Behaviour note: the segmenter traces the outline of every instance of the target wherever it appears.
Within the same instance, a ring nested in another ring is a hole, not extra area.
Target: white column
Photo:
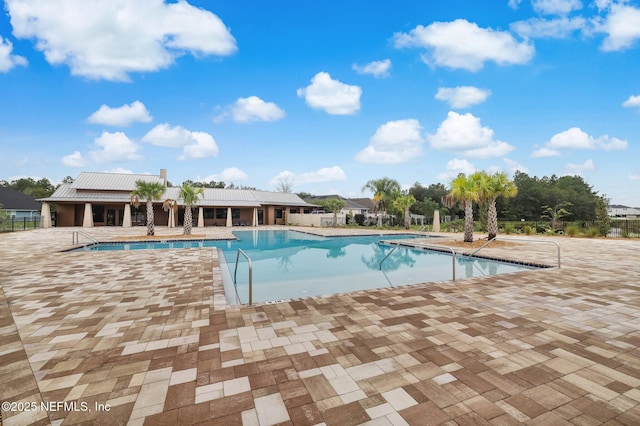
[[[83,221],[83,227],[86,228],[90,228],[94,226],[93,219],[92,208],[91,203],[86,203],[85,206]]]
[[[132,225],[131,209],[131,205],[128,203],[126,203],[124,209],[124,215],[122,227],[131,227]]]
[[[433,223],[432,232],[440,232],[440,219],[439,210],[435,210],[434,212],[434,216]]]
[[[40,226],[43,228],[49,228],[52,226],[51,221],[51,216],[49,203],[45,202],[43,204],[42,202],[41,217]]]
[[[200,228],[204,228],[205,225],[204,224],[203,207],[199,207],[198,216],[198,220],[197,227]]]
[[[168,228],[172,228],[175,227],[175,215],[174,208],[175,207],[171,206],[168,211]]]
[[[226,226],[227,227],[232,227],[232,211],[231,207],[228,207],[227,211]]]
[[[252,225],[253,227],[257,227],[258,225],[258,211],[257,207],[254,207],[253,212]]]

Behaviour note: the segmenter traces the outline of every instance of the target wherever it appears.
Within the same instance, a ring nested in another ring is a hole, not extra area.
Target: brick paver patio
[[[346,425],[511,424],[640,425],[640,241],[556,238],[562,249],[562,268],[342,294],[246,307],[224,307],[218,258],[214,249],[107,252],[59,252],[71,246],[72,227],[0,235],[0,400],[14,403],[1,411],[4,425],[45,424],[95,424]],[[516,246],[484,249],[487,255],[552,264],[556,262],[554,246],[520,243]],[[145,229],[94,228],[86,231],[102,241],[126,235],[144,235]],[[230,237],[227,228],[205,228],[208,238]],[[159,234],[179,234],[181,229],[159,228]],[[313,232],[343,232],[330,230],[308,229]]]

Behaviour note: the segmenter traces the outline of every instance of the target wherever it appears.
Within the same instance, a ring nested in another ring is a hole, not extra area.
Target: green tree
[[[410,207],[416,203],[416,199],[411,195],[399,195],[393,202],[393,207],[398,210],[402,211],[404,215],[404,223],[405,229],[409,229],[411,220],[410,215]]]
[[[131,202],[137,208],[141,201],[146,201],[146,207],[147,234],[148,236],[155,235],[154,224],[154,220],[153,201],[161,198],[165,190],[165,186],[163,184],[155,182],[148,182],[140,180],[135,182],[136,187],[131,194]]]
[[[611,222],[607,209],[609,202],[606,195],[599,196],[596,201],[596,212],[595,212],[598,230],[599,234],[604,237],[607,237],[610,228]]]
[[[498,218],[496,205],[496,201],[498,197],[510,198],[516,196],[518,189],[516,185],[508,179],[507,173],[497,173],[490,175],[485,172],[477,172],[476,177],[479,185],[480,195],[482,199],[486,201],[488,214],[487,217],[488,239],[493,239],[497,236],[498,230]]]
[[[468,177],[461,172],[451,183],[451,190],[443,199],[443,203],[448,207],[452,207],[457,204],[462,205],[465,211],[464,234],[464,242],[473,242],[473,203],[479,201],[481,197],[477,175],[475,174]]]
[[[333,226],[337,228],[337,214],[343,209],[346,204],[346,201],[336,198],[324,200],[320,203],[325,210],[333,213]]]
[[[373,193],[374,208],[376,213],[381,211],[385,214],[388,207],[392,204],[394,199],[401,193],[401,189],[400,185],[396,180],[385,177],[380,179],[370,180],[363,186],[362,191],[369,190]]]
[[[192,226],[193,222],[192,215],[192,208],[197,202],[200,196],[204,195],[204,189],[200,187],[201,188],[196,188],[188,184],[183,184],[180,188],[179,198],[182,199],[185,206],[183,233],[185,235],[190,235],[192,231]]]
[[[565,201],[557,203],[553,206],[548,206],[546,205],[542,207],[543,211],[541,218],[547,218],[551,220],[551,228],[556,229],[559,220],[565,217],[571,216],[573,214],[564,208],[574,205],[572,203]]]
[[[0,181],[0,185],[18,191],[36,198],[45,198],[50,196],[55,190],[54,185],[46,178],[42,178],[37,181],[30,177],[28,178],[22,178],[8,182],[4,180]]]

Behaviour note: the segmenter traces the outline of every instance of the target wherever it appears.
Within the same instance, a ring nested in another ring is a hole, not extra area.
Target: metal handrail
[[[247,259],[249,268],[249,304],[251,307],[252,303],[252,262],[248,255],[241,249],[238,249],[236,258],[234,274],[234,284],[236,284],[237,280],[236,281],[237,274],[238,262],[240,254],[241,254]]]
[[[448,246],[440,245],[435,245],[420,243],[412,243],[413,246],[417,247],[421,247],[435,249],[440,252],[442,249],[446,249],[452,253],[452,281],[456,281],[455,267],[456,263],[456,253],[454,249]],[[398,243],[394,243],[390,241],[383,242],[388,244],[396,246],[381,260],[379,267],[382,271],[382,264],[391,254],[396,249],[401,245]]]
[[[517,241],[539,243],[551,243],[556,245],[557,249],[557,256],[558,264],[557,266],[560,270],[561,264],[560,245],[556,242],[551,240],[545,239],[537,239],[513,238],[508,238],[500,239],[503,241]],[[487,242],[470,254],[463,254],[470,257],[473,256],[477,253],[482,249],[498,239],[497,236],[492,239],[488,240]]]
[[[81,235],[90,240],[95,244],[99,243],[99,241],[93,237],[81,231],[74,231],[72,235],[72,245],[79,244],[79,236]]]

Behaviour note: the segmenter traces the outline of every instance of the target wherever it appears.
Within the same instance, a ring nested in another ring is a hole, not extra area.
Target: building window
[[[295,214],[299,213],[300,209],[298,208],[291,208],[290,211],[291,214]]]
[[[204,219],[213,219],[214,217],[214,208],[204,208],[203,211],[203,215]]]
[[[225,208],[217,208],[216,210],[215,208],[216,214],[216,219],[226,219],[227,215],[227,209]]]
[[[105,210],[103,205],[96,205],[92,206],[93,219],[94,223],[101,223],[105,222],[104,215],[104,210]]]
[[[282,219],[283,217],[283,209],[276,209],[278,208],[274,209],[275,214],[275,218],[278,219]]]
[[[232,219],[239,219],[240,217],[240,209],[236,208],[235,208],[233,209],[232,210]]]

